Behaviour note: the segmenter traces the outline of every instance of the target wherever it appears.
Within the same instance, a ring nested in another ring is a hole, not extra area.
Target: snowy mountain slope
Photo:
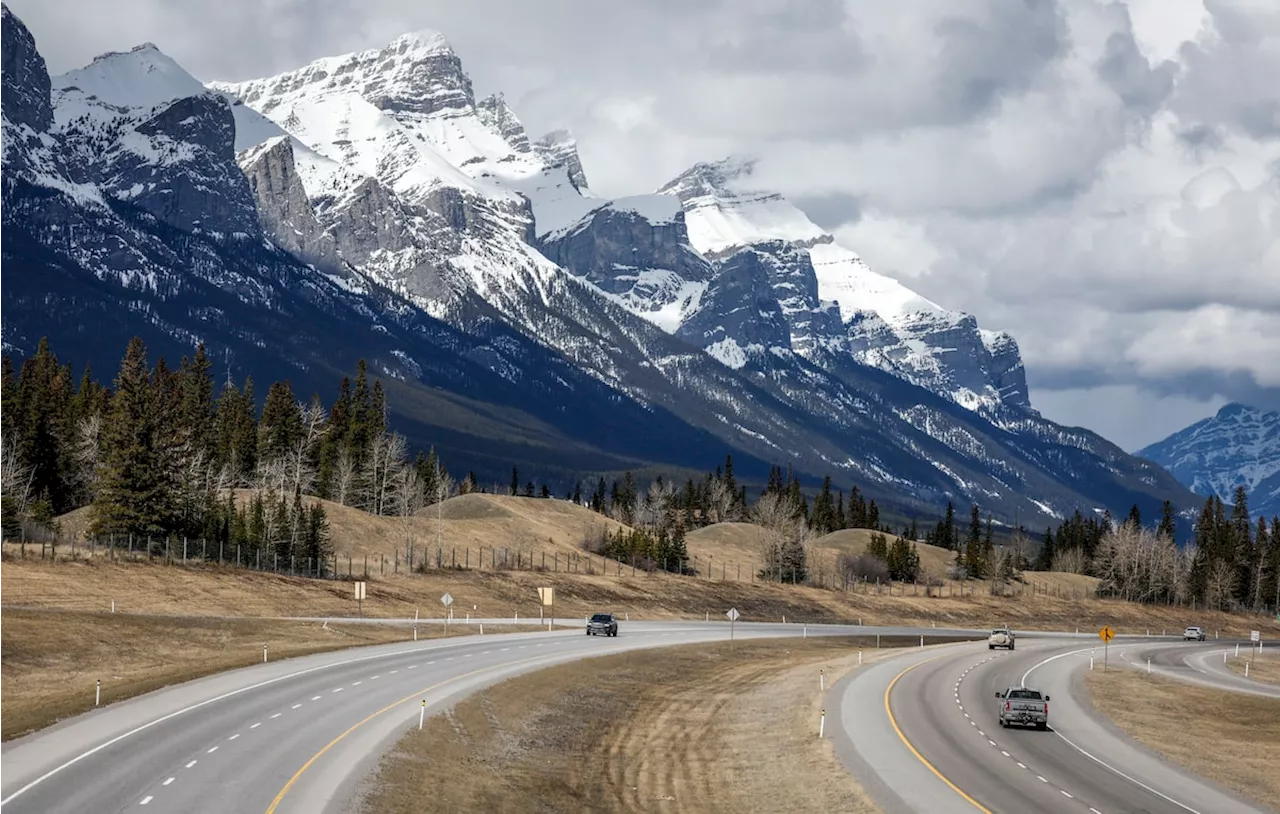
[[[266,224],[306,223],[269,229],[281,243],[332,236],[340,260],[411,300],[415,305],[463,330],[477,318],[499,319],[562,355],[601,382],[646,404],[659,405],[754,455],[809,461],[814,470],[836,468],[926,500],[957,492],[1017,502],[1015,483],[1037,481],[1035,455],[1011,452],[1012,439],[974,412],[919,408],[922,394],[909,384],[873,386],[889,404],[867,399],[866,359],[906,381],[924,381],[956,403],[994,413],[1019,397],[1020,362],[1005,364],[996,383],[991,346],[1017,352],[1011,339],[980,333],[970,317],[952,314],[864,267],[854,253],[832,245],[830,239],[780,196],[729,189],[751,166],[701,165],[656,195],[610,200],[592,195],[570,137],[558,133],[533,142],[499,95],[477,101],[460,63],[439,34],[422,33],[399,38],[384,48],[329,58],[272,78],[212,87],[232,94],[361,179],[353,189],[326,196],[289,182],[287,149],[267,144],[240,154]],[[823,288],[874,294],[842,319],[842,304]],[[947,353],[978,369],[968,377],[940,360]],[[723,245],[698,245],[692,229],[719,235]],[[1065,506],[1082,499],[1059,493],[1039,503]],[[894,318],[893,326],[868,306],[875,304]]]
[[[119,350],[113,339],[137,331],[175,357],[200,337],[239,370],[293,378],[299,390],[365,355],[394,386],[396,419],[419,442],[451,446],[486,477],[502,476],[513,460],[564,473],[653,465],[704,468],[731,449],[745,474],[763,474],[765,462],[788,461],[809,478],[829,473],[885,501],[933,509],[947,498],[976,500],[1004,518],[1103,505],[1122,512],[1134,501],[1151,510],[1166,496],[1186,504],[1191,497],[1155,466],[1148,471],[1102,440],[1017,412],[1021,427],[1000,423],[854,357],[839,304],[823,296],[809,245],[787,239],[752,243],[720,256],[704,256],[691,245],[684,202],[668,193],[609,201],[592,196],[571,138],[560,133],[532,141],[499,96],[475,101],[469,80],[442,38],[428,33],[402,37],[384,48],[328,59],[269,79],[199,90],[148,49],[103,58],[56,89],[57,112],[42,94],[34,44],[23,52],[24,29],[5,14],[4,341],[20,353],[47,330],[56,343],[110,369]],[[903,341],[880,315],[861,311],[849,322],[881,332],[884,347]],[[985,349],[999,348],[998,337],[976,334]],[[84,325],[108,326],[91,338]],[[35,156],[47,172],[28,171]]]
[[[1207,496],[1215,495],[1230,504],[1237,486],[1245,486],[1249,493],[1249,506],[1255,516],[1280,514],[1280,412],[1266,411],[1234,403],[1222,407],[1217,413],[1135,453],[1139,457],[1151,460],[1165,467],[1182,483],[1198,494]]]

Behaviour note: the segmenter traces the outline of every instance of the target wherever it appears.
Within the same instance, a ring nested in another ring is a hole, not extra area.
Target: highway
[[[372,647],[269,663],[208,677],[105,707],[3,745],[0,807],[7,814],[81,814],[85,812],[264,812],[286,814],[345,810],[363,776],[375,767],[382,753],[416,721],[424,705],[428,715],[480,688],[512,676],[577,659],[644,648],[728,639],[728,622],[709,623],[629,623],[616,638],[586,637],[581,629],[476,636]],[[983,631],[737,623],[737,639],[811,635],[981,635]]]
[[[853,673],[834,687],[827,702],[828,721],[838,755],[887,813],[1066,812],[1073,814],[1253,814],[1264,810],[1231,793],[1159,760],[1097,716],[1083,699],[1080,673],[1087,670],[1091,651],[1096,651],[1096,669],[1102,669],[1100,645],[1021,637],[1016,651],[991,651],[977,643],[909,651]],[[999,727],[994,692],[1020,683],[1036,687],[1051,696],[1049,731]],[[1221,644],[1172,645],[1119,639],[1111,645],[1110,658],[1149,653],[1196,660],[1195,650],[1221,658]]]
[[[1218,641],[1210,643],[1185,643],[1126,645],[1119,648],[1119,656],[1124,665],[1146,671],[1149,658],[1151,672],[1169,678],[1209,687],[1247,694],[1280,699],[1280,686],[1256,681],[1231,671],[1226,665],[1225,658],[1235,659],[1247,658],[1250,642],[1230,643]]]

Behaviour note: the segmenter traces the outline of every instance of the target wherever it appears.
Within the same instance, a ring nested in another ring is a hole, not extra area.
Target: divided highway
[[[382,754],[423,712],[428,715],[488,684],[559,663],[630,650],[727,639],[728,623],[632,622],[614,640],[583,636],[581,629],[464,637],[372,647],[269,663],[193,681],[103,708],[2,746],[0,806],[5,813],[78,814],[85,811],[290,814],[343,811]],[[1259,811],[1231,795],[1167,766],[1091,717],[1079,700],[1075,671],[1087,662],[1088,640],[1064,634],[1023,635],[1015,652],[990,652],[979,642],[908,650],[856,672],[833,690],[826,725],[841,757],[888,812],[1019,812],[1235,814]],[[1051,693],[1051,732],[1000,730],[995,722],[994,689],[1024,680]],[[985,638],[986,630],[737,623],[736,638],[840,635]],[[1112,644],[1112,656],[1176,658],[1186,650],[1221,654],[1222,644],[1190,646],[1120,639]]]
[[[0,806],[6,814],[48,814],[121,811],[225,814],[229,812],[307,813],[341,810],[385,749],[418,719],[424,699],[428,714],[484,686],[518,674],[577,659],[644,648],[727,639],[729,623],[632,623],[616,638],[586,637],[581,630],[474,636],[366,648],[266,664],[202,679],[106,707],[4,745]],[[980,635],[982,631],[808,626],[808,635]],[[802,624],[736,624],[739,639],[805,635]]]
[[[905,653],[853,674],[834,689],[827,710],[838,754],[886,812],[928,812],[934,814],[1057,812],[1076,814],[1253,814],[1264,810],[1162,761],[1100,720],[1083,699],[1080,673],[1087,669],[1091,651],[1097,651],[1097,669],[1101,669],[1101,646],[1023,637],[1016,652],[990,651],[980,645],[959,645]],[[1050,731],[999,727],[994,692],[1024,683],[1050,695]],[[1175,645],[1117,640],[1110,647],[1113,660],[1129,654],[1222,653],[1221,645]]]

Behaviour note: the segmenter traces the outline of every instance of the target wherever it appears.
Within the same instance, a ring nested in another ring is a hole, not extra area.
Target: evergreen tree
[[[273,462],[285,459],[295,450],[303,434],[301,410],[289,383],[285,381],[273,383],[268,391],[258,428],[257,454],[260,460]]]
[[[579,479],[575,484],[571,499],[574,504],[580,506],[583,502],[582,483]]]
[[[984,579],[986,574],[980,510],[977,504],[972,504],[969,528],[963,552],[962,561],[970,578],[977,579]]]
[[[1130,510],[1127,518],[1125,522],[1135,530],[1142,528],[1142,525],[1140,509],[1137,504],[1133,504]]]
[[[155,401],[148,372],[145,346],[140,338],[134,337],[129,344],[116,379],[109,417],[103,429],[102,444],[102,465],[98,494],[91,511],[90,533],[97,535],[160,535],[166,533],[169,517],[168,490],[157,445],[158,428],[155,423]]]
[[[1055,551],[1055,543],[1052,530],[1051,528],[1046,528],[1042,545],[1037,555],[1034,565],[1034,570],[1041,571],[1048,571],[1052,570]]]
[[[1173,504],[1168,500],[1163,502],[1162,511],[1162,517],[1156,532],[1158,536],[1171,540],[1176,538],[1176,522]]]
[[[533,482],[531,480],[526,483],[524,490],[524,497],[531,497],[534,495],[534,491],[535,487]]]
[[[956,526],[954,506],[951,501],[948,501],[942,523],[942,534],[939,545],[950,550],[954,550],[958,549],[959,540]]]
[[[885,535],[879,532],[873,532],[870,537],[866,550],[867,554],[883,562],[887,562],[889,554],[889,547],[887,539]]]
[[[316,489],[318,496],[329,500],[333,495],[333,488],[340,457],[345,449],[352,416],[352,405],[351,382],[345,377],[340,382],[339,393],[330,410],[327,424],[329,429],[321,439],[319,447],[319,462],[316,475]],[[426,493],[434,494],[434,488]]]
[[[550,498],[550,491],[547,485],[544,483],[541,487],[540,496],[544,499]]]
[[[206,353],[204,344],[200,343],[192,360],[182,368],[182,432],[193,456],[198,456],[211,463],[215,456],[215,439],[214,430],[216,413],[214,399],[214,386],[212,376],[212,364]],[[88,382],[81,384],[82,391]],[[86,380],[89,373],[86,368]]]
[[[518,469],[513,466],[512,469],[511,478],[509,488],[509,493],[512,497],[518,495],[519,491],[519,486]]]

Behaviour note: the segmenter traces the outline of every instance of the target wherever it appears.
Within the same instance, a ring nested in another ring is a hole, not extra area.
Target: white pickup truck
[[[1048,724],[1049,704],[1050,696],[1042,695],[1040,691],[1023,687],[1009,687],[1005,691],[994,693],[999,700],[998,717],[1000,726],[1007,727],[1015,723],[1023,725],[1033,725],[1040,730],[1045,730]]]
[[[998,647],[1003,647],[1011,650],[1015,650],[1015,635],[1008,627],[993,629],[989,637],[988,642],[989,650],[993,650]]]

